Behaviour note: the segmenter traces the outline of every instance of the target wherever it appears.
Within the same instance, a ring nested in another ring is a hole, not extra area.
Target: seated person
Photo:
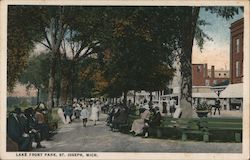
[[[27,151],[31,150],[32,145],[32,141],[30,136],[26,133],[25,132],[23,126],[21,124],[20,117],[19,117],[21,113],[21,109],[16,107],[15,112],[11,112],[8,118],[7,119],[7,134],[9,138],[18,144],[18,150],[21,151]]]
[[[145,109],[140,109],[140,117],[142,118],[138,119],[134,120],[134,121],[131,128],[130,132],[134,132],[135,134],[135,136],[143,133],[143,129],[145,125],[145,123],[147,123],[149,119],[150,115],[150,111],[149,110],[144,108]]]
[[[161,114],[159,110],[159,107],[155,107],[153,110],[153,114],[151,119],[150,119],[149,123],[146,123],[144,128],[143,128],[145,135],[144,137],[148,137],[148,131],[149,127],[155,127],[160,126],[161,122]]]
[[[37,144],[36,148],[44,148],[46,147],[42,146],[40,142],[41,142],[41,135],[38,129],[38,127],[36,119],[34,114],[35,114],[33,109],[31,108],[29,108],[25,110],[25,114],[27,118],[28,126],[28,132],[32,139],[34,139]]]
[[[106,120],[107,124],[105,125],[109,126],[111,124],[115,111],[115,106],[111,106],[113,107],[109,110],[107,119]]]
[[[41,135],[41,139],[43,140],[44,139],[50,140],[49,137],[49,127],[47,123],[45,123],[44,114],[43,116],[42,109],[38,108],[35,113],[35,117],[37,122],[37,128],[39,131]]]
[[[123,124],[127,123],[128,115],[129,111],[128,113],[128,108],[122,107],[120,107],[119,112],[119,114],[116,114],[116,115],[113,121],[112,120],[112,124],[111,128],[114,129],[119,129],[119,125],[122,124]]]

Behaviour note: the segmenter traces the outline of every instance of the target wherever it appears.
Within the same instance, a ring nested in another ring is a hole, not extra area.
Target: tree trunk
[[[60,85],[61,86],[60,89],[61,87],[60,92],[60,97],[59,104],[62,105],[67,103],[68,96],[69,90],[69,81],[66,75],[64,74],[62,74],[62,77]]]
[[[48,97],[47,106],[49,110],[54,107],[54,101],[53,103],[54,96],[55,80],[56,64],[56,58],[55,53],[51,53],[53,54],[53,56],[51,64],[49,78],[50,76],[49,80],[48,93]]]
[[[194,38],[195,34],[196,24],[198,19],[200,7],[188,7],[186,11],[186,16],[184,16],[188,19],[185,21],[185,27],[183,27],[183,35],[185,35],[184,39],[183,40],[182,53],[180,58],[181,66],[181,90],[180,105],[182,109],[182,118],[191,118],[195,116],[194,111],[192,107],[192,51]]]
[[[134,89],[133,101],[134,105],[136,102],[136,91]]]
[[[152,99],[153,95],[152,97],[152,91],[150,91],[150,97],[149,106],[152,107],[153,106],[152,103]]]
[[[124,91],[124,96],[123,101],[124,105],[128,106],[127,105],[127,95],[128,91]]]
[[[40,100],[39,99],[40,94],[40,90],[41,89],[37,88],[37,105],[38,105]]]

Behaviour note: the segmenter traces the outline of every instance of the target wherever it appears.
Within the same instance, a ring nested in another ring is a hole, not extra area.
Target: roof
[[[238,83],[236,84],[230,84],[225,88],[226,89],[222,91],[220,95],[220,98],[243,98],[243,83]]]
[[[192,93],[192,97],[195,98],[217,98],[218,97],[216,93],[215,92],[212,92],[208,93]]]

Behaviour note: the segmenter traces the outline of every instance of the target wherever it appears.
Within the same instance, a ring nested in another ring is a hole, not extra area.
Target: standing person
[[[96,104],[97,110],[98,108],[97,117],[97,121],[99,121],[100,112],[101,110],[101,106],[100,101],[97,101]]]
[[[89,119],[93,121],[94,121],[94,125],[96,125],[96,121],[98,120],[98,114],[99,110],[96,104],[96,103],[95,101],[92,105],[91,111],[91,115]]]
[[[170,103],[169,101],[170,105],[170,111],[172,117],[173,115],[173,114],[175,111],[175,100],[172,98],[170,98]]]
[[[82,119],[83,123],[83,127],[86,127],[88,116],[89,118],[89,112],[86,105],[83,103],[82,104],[82,109],[80,115],[80,119]]]
[[[215,105],[214,116],[216,113],[216,111],[217,109],[220,116],[220,109],[221,105],[220,107],[220,102],[219,98],[218,98],[215,103]]]
[[[72,119],[71,118],[73,114],[71,106],[68,104],[65,106],[64,112],[66,121],[66,125],[67,124],[71,123]]]

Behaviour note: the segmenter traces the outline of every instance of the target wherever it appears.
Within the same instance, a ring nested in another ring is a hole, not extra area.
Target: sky
[[[201,63],[207,63],[210,69],[213,64],[215,67],[215,69],[229,69],[229,65],[230,45],[230,30],[229,28],[231,24],[232,23],[242,18],[243,18],[243,12],[241,12],[232,19],[228,20],[225,19],[221,17],[218,17],[214,14],[207,12],[203,9],[201,9],[200,14],[200,18],[206,20],[206,22],[210,23],[212,25],[207,25],[203,27],[202,26],[203,31],[213,39],[213,41],[207,41],[204,46],[204,48],[201,53],[200,50],[197,46],[198,45],[194,44],[193,49],[192,63],[194,64]]]

